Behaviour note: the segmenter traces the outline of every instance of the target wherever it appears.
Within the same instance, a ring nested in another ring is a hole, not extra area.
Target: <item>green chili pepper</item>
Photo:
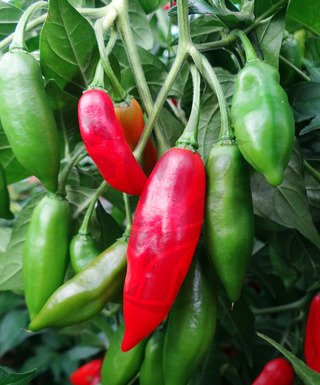
[[[83,234],[79,233],[73,237],[70,244],[70,259],[71,265],[74,271],[78,273],[82,270],[93,260],[99,255],[101,251],[98,247],[93,237],[89,234]]]
[[[26,301],[31,320],[33,320],[51,295],[63,282],[67,265],[70,218],[69,204],[61,195],[48,194],[37,204],[32,215],[25,241],[23,255],[23,268],[25,292]]]
[[[186,385],[190,379],[200,363],[204,358],[212,342],[215,333],[217,316],[217,290],[213,282],[214,278],[210,274],[210,267],[206,260],[204,254],[199,256],[203,258],[196,258],[191,267],[170,313],[165,338],[163,360],[163,365],[165,381],[165,385]]]
[[[246,51],[247,63],[237,76],[233,97],[231,110],[235,133],[240,150],[245,158],[257,171],[262,173],[270,184],[276,186],[282,183],[284,170],[288,164],[292,153],[294,138],[294,117],[285,92],[279,83],[280,77],[276,68],[258,59],[255,52],[246,36],[241,32],[239,33]]]
[[[250,175],[249,168],[243,158],[235,141],[230,139],[220,141],[213,146],[206,163],[207,185],[205,220],[206,241],[210,257],[216,269],[218,276],[226,290],[229,298],[233,303],[239,298],[252,250],[254,237],[253,208],[250,186]]]
[[[125,275],[126,263],[127,239],[121,238],[98,256],[85,268],[55,291],[44,306],[36,318],[29,325],[30,330],[37,331],[47,327],[63,327],[83,322],[89,319],[101,311],[108,302],[122,290]]]
[[[13,215],[10,210],[10,199],[8,190],[6,180],[5,172],[1,163],[0,164],[0,218],[9,219],[13,219]]]
[[[163,356],[164,339],[165,335],[164,330],[159,330],[159,329],[153,333],[151,337],[148,341],[146,346],[144,359],[140,369],[139,380],[140,378],[140,385],[149,385],[151,384],[164,385]]]
[[[300,68],[302,61],[302,50],[298,41],[295,36],[286,32],[285,37],[283,40],[281,49],[280,54],[283,57],[296,67]],[[289,65],[284,62],[280,60],[279,67],[280,76],[281,84],[286,87],[292,84],[296,76],[296,72]]]
[[[10,51],[3,55],[0,61],[0,117],[3,128],[13,152],[21,165],[27,170],[40,179],[49,191],[55,192],[58,186],[58,178],[60,159],[59,136],[54,117],[49,105],[39,64],[33,56],[24,50],[23,35],[24,28],[29,16],[39,5],[35,2],[26,12],[19,22],[16,30],[15,37],[10,47]],[[41,2],[41,6],[47,2]]]
[[[128,385],[134,378],[138,374],[143,358],[146,343],[145,339],[128,352],[123,352],[120,347],[124,332],[124,325],[122,321],[115,333],[110,339],[110,345],[103,362],[101,373],[102,385]]]

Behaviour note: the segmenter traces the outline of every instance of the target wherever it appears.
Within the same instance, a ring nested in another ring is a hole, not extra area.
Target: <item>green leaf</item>
[[[20,344],[27,338],[30,337],[26,331],[28,325],[29,319],[28,312],[25,310],[15,310],[8,313],[1,319],[0,328],[0,357]]]
[[[266,341],[273,346],[288,359],[294,368],[296,375],[302,380],[305,385],[320,385],[320,374],[311,369],[302,361],[296,357],[289,351],[272,339],[260,333],[257,333],[258,336]]]
[[[13,32],[22,14],[22,11],[17,7],[7,2],[0,0],[0,40],[1,40],[8,35]]]
[[[256,215],[267,218],[286,227],[296,229],[320,249],[320,237],[313,223],[309,210],[309,204],[304,185],[302,157],[300,149],[296,146],[289,164],[284,173],[284,181],[280,186],[276,187],[270,186],[266,181],[263,175],[258,173],[254,174],[251,181],[252,194],[254,205],[254,211]]]
[[[12,228],[8,227],[0,227],[0,253],[4,252],[6,249],[10,239],[12,231]]]
[[[0,385],[28,385],[33,378],[35,377],[37,372],[36,369],[23,373],[16,373],[4,367],[0,367]]]
[[[287,20],[288,30],[295,28],[298,26],[303,26],[315,33],[320,35],[320,18],[316,16],[320,14],[320,2],[312,0],[291,0],[288,7],[287,16]]]
[[[6,136],[0,123],[0,161],[5,170],[7,183],[11,184],[21,180],[29,176],[30,176],[30,172],[27,171],[20,165],[12,151]]]
[[[87,88],[93,77],[94,72],[98,59],[98,51],[94,31],[89,22],[77,12],[75,8],[70,5],[68,1],[62,0],[50,0],[49,10],[47,19],[43,27],[40,38],[40,59],[43,72],[46,79],[54,79],[61,89],[65,89],[68,83],[77,88],[77,94],[81,94],[81,89]]]
[[[290,96],[291,105],[293,109],[295,116],[295,121],[299,122],[310,119],[316,116],[320,108],[320,90],[319,83],[309,82],[304,82],[293,85],[288,91]]]
[[[7,292],[0,292],[0,316],[1,316],[9,311],[18,307],[21,306],[25,307],[25,302],[23,298],[23,297],[15,295],[14,293],[10,291],[5,291]]]
[[[312,119],[310,123],[300,131],[300,136],[303,135],[304,135],[318,129],[320,129],[320,114],[319,114],[313,119]]]
[[[74,109],[77,105],[79,100],[69,93],[61,89],[57,83],[54,79],[50,79],[46,84],[46,90],[48,97],[51,109],[55,111],[69,110]]]
[[[36,195],[32,199],[20,212],[13,227],[12,235],[6,251],[0,255],[0,291],[11,290],[19,294],[23,292],[22,265],[23,244],[24,244],[26,233],[34,207],[40,200],[43,197],[44,193]]]
[[[281,47],[285,26],[285,20],[284,18],[285,14],[283,10],[282,10],[270,19],[268,19],[264,22],[259,24],[258,29],[257,27],[256,32],[258,39],[259,45],[263,53],[264,59],[268,64],[272,65],[278,69],[279,63],[279,54]]]
[[[135,43],[146,50],[151,50],[154,44],[152,31],[147,17],[143,9],[138,0],[131,0],[127,3],[129,3],[129,12],[130,24],[133,34]]]

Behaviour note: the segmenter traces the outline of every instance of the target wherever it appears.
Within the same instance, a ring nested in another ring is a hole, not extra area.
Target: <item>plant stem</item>
[[[131,230],[132,223],[132,219],[131,208],[128,194],[123,193],[123,199],[125,204],[126,220],[127,222],[125,231],[123,236],[126,238],[128,238],[130,234]]]
[[[132,34],[128,12],[128,0],[117,0],[116,4],[118,12],[117,25],[122,37],[123,42],[125,47],[128,59],[137,87],[138,91],[146,112],[149,117],[153,107],[153,103],[150,92],[148,87],[135,42]],[[168,148],[168,144],[163,132],[160,124],[155,124],[155,132],[161,153],[165,152]]]
[[[191,71],[193,87],[193,93],[192,108],[190,116],[186,127],[183,133],[176,143],[176,146],[183,148],[187,148],[195,152],[198,148],[198,134],[199,118],[200,96],[200,90],[201,80],[200,75],[195,65],[193,63],[190,67]]]
[[[244,29],[243,33],[247,34],[257,28],[258,25],[265,19],[269,17],[275,13],[287,4],[287,0],[281,0],[272,6],[265,12],[257,18],[255,20],[251,25]],[[221,39],[222,40],[206,43],[204,43],[196,45],[196,48],[201,51],[202,50],[209,50],[215,48],[223,47],[228,45],[235,41],[237,36],[230,34],[225,38]]]
[[[250,41],[243,31],[239,30],[234,30],[230,33],[237,35],[241,40],[245,53],[247,62],[258,59],[257,55]]]
[[[183,47],[179,47],[176,57],[161,89],[156,100],[146,123],[145,128],[141,137],[134,151],[134,155],[139,159],[141,158],[145,146],[152,131],[152,128],[164,104],[172,86],[180,70],[186,59],[187,55],[187,51]]]
[[[318,182],[320,183],[320,173],[315,169],[305,160],[303,160],[303,164],[304,166],[309,172],[317,181]]]
[[[16,27],[13,37],[12,42],[9,47],[10,51],[13,50],[27,50],[26,44],[25,43],[24,34],[26,29],[27,23],[30,17],[34,12],[40,8],[44,7],[48,8],[48,3],[45,1],[38,1],[27,8],[27,9],[23,14],[20,19]]]
[[[233,136],[229,117],[229,113],[226,99],[223,90],[219,81],[212,67],[206,58],[192,45],[189,50],[191,56],[198,69],[201,74],[206,80],[209,85],[213,90],[216,93],[220,110],[221,118],[221,128],[220,132],[219,139],[229,138]]]
[[[113,98],[115,102],[120,102],[126,99],[127,95],[125,91],[122,87],[115,74],[110,64],[108,56],[106,53],[104,38],[103,19],[99,19],[95,25],[95,33],[102,65],[110,83],[113,90]]]
[[[106,6],[98,8],[81,8],[83,7],[76,8],[77,10],[82,16],[90,18],[98,19],[104,17],[108,11],[108,9],[109,5],[106,5]]]
[[[89,205],[82,223],[80,228],[78,232],[78,234],[85,235],[89,234],[88,233],[88,229],[89,225],[96,203],[100,196],[107,187],[109,186],[106,181],[103,181],[99,187],[96,191]]]
[[[311,81],[310,77],[308,76],[302,71],[288,60],[284,57],[281,55],[279,55],[279,59],[291,68],[301,77],[305,80],[309,82]]]
[[[262,315],[278,313],[284,312],[290,310],[295,310],[303,308],[310,300],[311,296],[312,298],[312,293],[309,293],[305,295],[305,296],[298,300],[294,302],[284,305],[274,307],[259,309],[253,309],[253,313],[256,315]]]
[[[59,184],[59,187],[57,193],[63,195],[67,194],[65,189],[68,176],[72,169],[86,154],[86,150],[85,150],[83,145],[81,145],[77,151],[74,154],[67,165],[65,167],[61,173]]]
[[[187,124],[187,119],[186,119],[184,111],[180,108],[176,107],[172,100],[168,99],[167,98],[167,102],[172,110],[174,114],[181,122],[184,126]]]
[[[100,59],[97,65],[95,72],[94,77],[92,81],[88,87],[88,89],[104,88],[104,70],[102,64],[101,59]]]
[[[179,33],[179,45],[189,46],[190,43],[191,45],[191,40],[189,27],[188,12],[188,0],[179,0],[177,4],[178,19]]]

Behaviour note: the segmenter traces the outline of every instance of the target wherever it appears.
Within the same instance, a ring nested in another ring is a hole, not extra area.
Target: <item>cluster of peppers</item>
[[[187,383],[205,355],[214,337],[217,314],[217,300],[216,273],[232,303],[239,299],[253,245],[254,235],[253,209],[250,188],[249,165],[264,175],[270,184],[279,186],[291,155],[294,137],[294,121],[287,97],[279,82],[279,75],[276,69],[260,60],[245,35],[239,32],[246,52],[247,63],[237,76],[231,110],[234,132],[221,132],[219,139],[213,146],[205,166],[197,150],[197,131],[199,120],[199,95],[200,79],[197,70],[191,67],[195,90],[191,115],[185,130],[175,146],[163,155],[158,162],[156,148],[151,140],[145,147],[142,168],[132,153],[144,129],[143,113],[137,101],[131,97],[116,107],[106,91],[100,87],[88,89],[80,99],[78,108],[80,132],[87,150],[106,182],[112,187],[125,193],[140,196],[129,237],[128,231],[112,245],[101,253],[87,231],[80,231],[69,246],[70,208],[62,190],[58,190],[59,156],[59,134],[46,96],[40,68],[33,56],[26,51],[22,38],[27,18],[35,8],[35,3],[19,22],[14,41],[0,62],[0,114],[3,127],[13,151],[21,165],[42,181],[49,192],[35,207],[25,241],[23,263],[26,302],[31,319],[30,330],[37,331],[47,327],[62,327],[86,321],[101,311],[108,302],[116,298],[123,288],[124,320],[110,340],[110,347],[102,365],[102,384],[126,384],[140,371],[140,384],[150,384],[150,376],[157,376],[159,384],[174,385]],[[69,248],[76,276],[63,284]],[[204,219],[207,251],[215,269],[213,274],[206,258],[203,246],[199,240]],[[5,199],[0,214],[8,219],[11,215]],[[274,364],[289,370],[281,360],[265,368],[267,373]],[[170,312],[165,331],[158,328]],[[53,259],[55,267],[49,276],[44,272],[50,271]],[[257,378],[255,385],[266,383]],[[28,107],[31,93],[32,108]],[[6,184],[0,184],[0,189],[5,189]],[[308,352],[310,363],[314,360]]]

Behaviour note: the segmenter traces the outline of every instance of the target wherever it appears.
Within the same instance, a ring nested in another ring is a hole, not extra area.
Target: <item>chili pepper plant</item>
[[[266,384],[271,385],[320,385],[320,234],[320,23],[320,3],[312,0],[169,0],[0,0],[0,384],[39,385],[230,385]]]

